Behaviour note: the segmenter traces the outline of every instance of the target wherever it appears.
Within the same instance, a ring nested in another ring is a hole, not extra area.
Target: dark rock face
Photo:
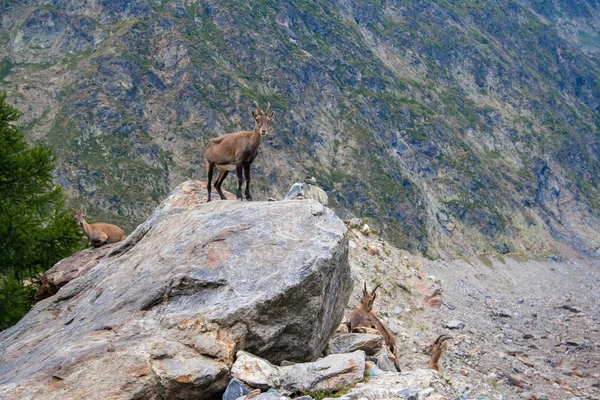
[[[237,350],[244,349],[274,362],[285,360],[305,361],[317,358],[341,321],[352,287],[348,262],[346,228],[333,212],[315,201],[255,202],[220,201],[189,207],[179,207],[166,202],[143,224],[86,275],[67,284],[53,297],[39,302],[25,318],[0,336],[0,398],[63,398],[67,396],[87,398],[152,399],[162,395],[173,399],[198,397],[203,398],[224,390],[229,380],[229,370]],[[183,197],[173,196],[175,203]]]

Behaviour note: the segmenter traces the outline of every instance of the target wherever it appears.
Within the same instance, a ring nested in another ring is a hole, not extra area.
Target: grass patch
[[[489,255],[483,254],[481,254],[476,257],[487,267],[492,267],[493,265],[493,263],[488,256]]]
[[[328,390],[305,391],[302,391],[301,395],[307,395],[311,397],[315,400],[322,400],[326,398],[338,398],[344,396],[347,392],[343,390],[339,390],[337,391],[328,389]]]

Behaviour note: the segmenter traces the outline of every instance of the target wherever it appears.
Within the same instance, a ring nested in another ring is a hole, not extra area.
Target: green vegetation
[[[55,158],[50,148],[40,145],[31,147],[27,143],[23,132],[13,124],[21,117],[19,111],[5,101],[7,97],[5,93],[0,95],[0,330],[8,328],[18,321],[31,307],[36,288],[34,283],[38,275],[44,272],[61,259],[71,254],[80,247],[81,235],[77,226],[63,207],[65,197],[61,187],[54,185],[52,171],[55,166]]]
[[[302,395],[306,395],[310,396],[315,400],[322,400],[326,398],[338,398],[344,396],[347,392],[343,390],[336,391],[327,389],[327,390],[306,391],[302,391]]]

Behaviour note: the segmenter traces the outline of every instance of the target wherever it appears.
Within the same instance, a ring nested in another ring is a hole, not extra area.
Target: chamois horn
[[[381,285],[379,284],[377,284],[375,288],[372,290],[371,295],[372,296],[374,295],[376,291]]]

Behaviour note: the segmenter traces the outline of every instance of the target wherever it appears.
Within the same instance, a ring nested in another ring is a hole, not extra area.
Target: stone
[[[64,286],[71,281],[86,274],[105,258],[107,254],[121,243],[105,244],[97,248],[92,247],[78,252],[60,261],[42,275],[40,279],[40,285],[35,297],[35,301],[40,301],[54,295]]]
[[[522,379],[517,375],[513,374],[511,374],[507,379],[508,383],[509,383],[514,386],[516,386],[520,388],[523,388],[525,384],[524,383]]]
[[[206,202],[207,198],[207,187],[205,182],[197,180],[190,180],[182,183],[175,188],[161,203],[157,208],[157,210],[164,210],[176,207],[194,207]],[[236,195],[225,190],[223,192],[227,200],[236,200]],[[221,200],[217,192],[213,189],[211,192],[211,200]]]
[[[504,310],[500,310],[502,311],[496,311],[491,314],[494,316],[495,316],[503,318],[512,318],[512,314],[510,311]]]
[[[383,337],[378,334],[350,333],[345,334],[341,334],[333,337],[329,342],[327,350],[328,354],[333,354],[350,353],[357,350],[363,350],[368,355],[374,355],[381,350],[383,343]]]
[[[347,224],[348,225],[348,229],[356,229],[362,226],[362,220],[361,220],[358,218],[353,218],[349,220]]]
[[[515,358],[523,363],[523,364],[532,368],[534,367],[534,363],[527,357],[524,355],[519,355]]]
[[[418,389],[408,388],[398,391],[397,395],[401,398],[408,400],[418,400],[419,396],[419,392]]]
[[[444,327],[453,330],[458,329],[462,329],[465,327],[465,323],[461,321],[457,320],[452,320],[444,325]]]
[[[562,368],[557,368],[556,371],[557,372],[564,375],[568,376],[572,376],[573,374],[573,370],[569,368],[564,368],[560,367]]]
[[[295,183],[290,189],[286,195],[284,200],[304,200],[311,199],[316,200],[324,205],[328,205],[328,197],[325,191],[315,185],[308,183]]]
[[[119,393],[119,398],[154,398],[160,393],[166,398],[208,398],[225,390],[230,379],[229,371],[238,349],[247,349],[276,363],[286,359],[297,361],[315,360],[325,348],[329,337],[340,324],[352,289],[352,280],[348,264],[347,229],[334,213],[316,201],[260,202],[216,201],[206,204],[185,194],[169,196],[153,214],[88,273],[68,283],[55,295],[38,303],[17,325],[0,333],[0,398],[39,399],[98,398],[98,394]]]
[[[264,388],[270,387],[278,390],[284,394],[290,394],[305,391],[331,390],[336,391],[354,385],[364,377],[365,371],[365,354],[362,350],[347,354],[335,354],[307,363],[299,363],[289,366],[275,366],[265,360],[240,350],[237,354],[237,359],[231,369],[231,374],[238,379],[253,387]]]
[[[222,397],[222,400],[235,400],[251,392],[248,387],[236,378],[232,378],[229,383]]]
[[[371,229],[368,224],[364,224],[360,229],[360,232],[365,235],[367,236],[371,234]]]
[[[391,372],[397,372],[397,370],[394,363],[390,358],[388,352],[383,349],[372,358],[376,361],[378,368],[384,371]]]
[[[370,246],[367,246],[367,252],[371,255],[379,255],[380,253],[378,248],[372,245],[368,245]]]
[[[366,361],[365,364],[365,376],[367,377],[374,376],[378,376],[386,373],[378,367],[374,362],[370,361]]]

